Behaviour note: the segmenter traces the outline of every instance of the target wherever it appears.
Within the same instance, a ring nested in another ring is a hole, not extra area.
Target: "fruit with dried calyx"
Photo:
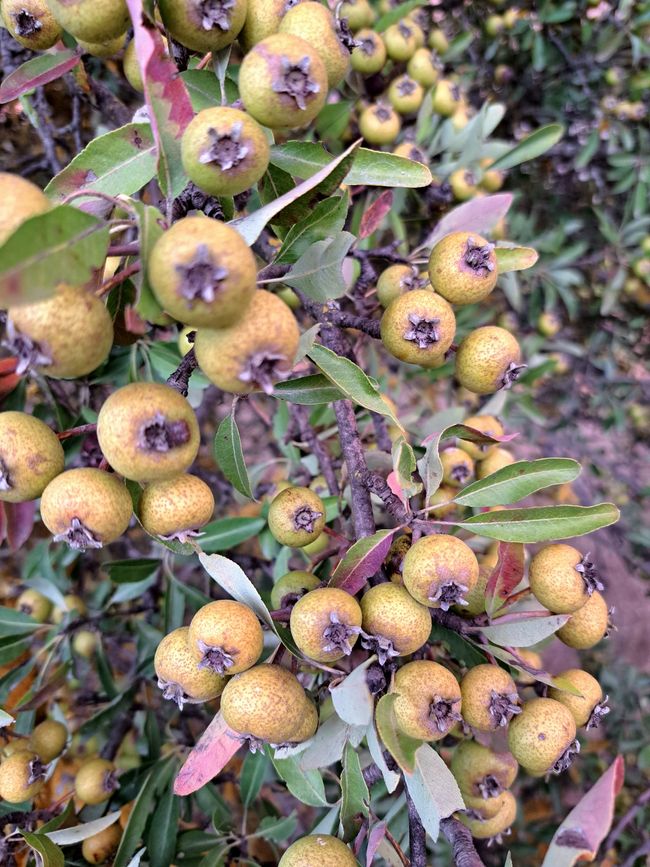
[[[77,38],[92,42],[103,42],[118,36],[128,29],[130,19],[125,0],[48,0],[48,4],[56,20],[62,28]]]
[[[322,834],[316,834],[300,838],[291,845],[281,857],[278,867],[358,867],[358,862],[349,848],[343,841],[336,837]]]
[[[231,675],[239,673],[251,668],[260,658],[263,648],[263,632],[256,615],[248,606],[233,600],[217,600],[201,607],[191,620],[187,639],[189,648],[199,667],[220,675],[226,674]]]
[[[3,0],[1,8],[2,18],[7,29],[13,38],[25,47],[33,51],[42,51],[50,48],[62,37],[62,32],[45,0]]]
[[[428,164],[428,158],[426,153],[421,147],[410,141],[403,141],[393,149],[393,154],[417,162],[424,164]],[[422,285],[430,288],[428,277],[421,276]]]
[[[321,533],[325,525],[325,508],[322,500],[317,494],[308,488],[300,487],[290,487],[280,492],[272,501],[269,509],[268,518],[269,528],[275,539],[283,545],[300,548],[314,541]]]
[[[29,748],[35,752],[40,758],[43,763],[47,764],[59,756],[64,750],[66,746],[68,738],[68,730],[64,724],[54,719],[47,719],[36,726],[32,732],[29,739]]]
[[[305,0],[288,9],[280,23],[279,32],[289,34],[301,38],[311,45],[319,54],[325,66],[329,87],[333,88],[340,84],[349,68],[350,62],[350,51],[345,46],[340,38],[336,20],[332,12],[324,5],[314,0]]]
[[[524,768],[533,774],[560,773],[569,767],[581,747],[576,739],[576,723],[570,710],[559,702],[549,698],[536,698],[524,703],[521,713],[511,721],[508,731],[508,745],[511,753]]]
[[[492,415],[481,415],[467,418],[463,423],[466,427],[469,427],[485,435],[495,437],[502,437],[504,434],[504,429],[500,421]],[[476,461],[483,461],[498,448],[498,443],[478,443],[467,440],[458,439],[458,447],[464,450]]]
[[[279,578],[272,589],[270,599],[272,608],[275,610],[288,607],[295,604],[307,592],[316,589],[321,583],[319,578],[315,575],[309,572],[299,570],[295,570],[287,573]]]
[[[467,809],[468,815],[472,818],[483,821],[494,817],[500,812],[504,805],[512,796],[510,792],[506,790],[495,796],[485,799],[480,796],[472,796],[463,792],[463,800]]]
[[[97,424],[97,434],[101,450],[111,467],[128,479],[140,482],[151,482],[169,479],[187,470],[195,458],[199,447],[199,431],[196,416],[188,401],[176,390],[164,384],[148,382],[134,382],[122,387],[109,396],[100,409]]]
[[[52,623],[56,624],[60,624],[67,615],[78,617],[85,617],[88,612],[87,607],[83,599],[75,594],[67,594],[62,598],[65,604],[65,608],[55,606],[52,612],[51,619]]]
[[[466,543],[454,536],[443,534],[436,534],[423,537],[414,544],[405,555],[402,574],[405,587],[414,598],[422,604],[447,611],[452,605],[463,605],[467,594],[477,582],[479,573],[479,566],[476,556]]]
[[[551,687],[548,692],[548,696],[566,706],[572,714],[577,726],[586,726],[587,730],[598,727],[602,719],[610,710],[607,704],[608,697],[603,695],[602,688],[596,679],[586,671],[579,669],[569,669],[557,675],[559,679],[566,681],[578,691],[581,695],[575,695],[559,687]]]
[[[438,81],[440,74],[439,68],[434,55],[431,51],[423,47],[419,47],[415,52],[408,62],[407,69],[407,74],[424,88],[430,88]]]
[[[81,801],[88,805],[97,805],[108,800],[119,787],[117,781],[115,765],[110,761],[97,757],[85,761],[76,773],[75,782],[75,795]]]
[[[600,592],[594,591],[585,604],[571,615],[569,619],[556,633],[557,637],[568,646],[580,650],[591,648],[608,635],[610,628],[610,613],[604,598]]]
[[[465,740],[455,748],[451,761],[451,771],[464,795],[488,801],[511,787],[517,775],[518,763],[510,752],[498,752],[474,740]]]
[[[393,691],[396,695],[393,707],[396,723],[403,733],[413,738],[429,741],[436,741],[444,738],[455,723],[461,720],[461,695],[459,683],[450,671],[437,663],[427,660],[418,660],[405,665],[397,671],[394,681]]]
[[[469,830],[474,839],[487,839],[502,843],[502,837],[508,830],[516,818],[517,808],[517,802],[514,796],[509,792],[504,792],[501,797],[501,803],[500,808],[496,814],[489,818],[482,818],[471,813],[458,813],[457,817]]]
[[[404,74],[394,79],[389,86],[387,94],[390,102],[394,109],[401,115],[410,115],[416,113],[419,109],[424,98],[424,87],[408,75]]]
[[[391,144],[398,136],[401,128],[401,120],[399,115],[392,106],[383,102],[369,106],[362,111],[358,119],[359,130],[364,139],[371,144],[378,145]]]
[[[52,203],[35,184],[19,176],[4,172],[0,172],[0,246],[20,227],[25,220],[50,210]]]
[[[338,11],[339,17],[346,20],[350,29],[358,38],[362,28],[370,28],[375,19],[375,11],[367,0],[344,0]]]
[[[117,822],[83,840],[82,845],[82,854],[85,860],[91,864],[103,864],[113,858],[119,847],[122,837],[123,832],[118,822]]]
[[[467,232],[454,232],[447,235],[436,244],[430,255],[428,267],[432,288],[453,305],[463,305],[475,303],[484,299],[492,292],[497,282],[498,268],[494,245],[475,233]]]
[[[508,450],[498,447],[480,462],[477,467],[477,478],[480,480],[514,463],[516,459]]]
[[[380,35],[369,29],[362,29],[355,35],[356,45],[351,52],[351,65],[354,70],[364,75],[372,75],[380,71],[386,63],[386,47]]]
[[[456,320],[451,306],[440,296],[426,289],[416,289],[396,298],[383,313],[380,326],[382,343],[391,354],[400,360],[425,367],[435,367],[441,361],[453,342],[456,326]]]
[[[463,486],[473,479],[475,471],[474,460],[463,450],[456,447],[449,447],[440,452],[440,458],[443,470],[443,482],[448,485],[455,488]]]
[[[79,550],[99,548],[116,540],[127,530],[132,513],[132,502],[130,494],[122,481],[105,471],[93,468],[75,468],[58,475],[47,487],[42,495],[40,508],[42,521],[54,537],[54,541],[67,543],[70,547]]]
[[[362,645],[377,654],[381,666],[392,657],[405,656],[415,652],[427,642],[431,631],[431,616],[427,607],[416,601],[404,587],[392,582],[384,582],[371,587],[362,597],[360,603],[362,614]]]
[[[188,641],[189,627],[180,627],[167,634],[159,644],[154,655],[154,670],[158,679],[158,685],[162,691],[164,698],[175,702],[181,710],[186,702],[199,703],[212,700],[221,695],[227,679],[206,667],[199,667],[196,656],[190,648]]]
[[[99,43],[88,42],[83,40],[77,40],[77,45],[81,48],[83,52],[99,58],[107,58],[115,56],[122,51],[126,42],[126,34],[122,34],[114,38],[105,42]],[[125,66],[125,76],[130,80]],[[126,63],[123,57],[123,66]]]
[[[16,601],[16,610],[30,617],[37,622],[42,623],[46,621],[50,615],[52,610],[52,603],[45,596],[35,589],[29,588],[21,593]]]
[[[558,543],[544,547],[531,560],[529,570],[529,581],[531,590],[539,602],[550,611],[557,614],[572,614],[585,605],[594,592],[603,590],[603,585],[599,579],[597,570],[588,555],[583,557],[582,553],[570,545]]]
[[[386,30],[383,35],[388,57],[395,62],[406,62],[411,58],[421,43],[420,38],[423,37],[422,31],[414,23],[403,20],[395,24],[390,25]]]
[[[298,600],[291,611],[290,628],[292,636],[298,647],[304,655],[318,662],[333,662],[350,654],[361,633],[362,615],[361,607],[355,598],[343,590],[331,587],[313,589]]]
[[[270,152],[269,143],[261,127],[251,116],[235,108],[224,106],[205,109],[199,112],[185,129],[181,142],[181,154],[183,166],[190,179],[202,190],[213,196],[234,196],[250,188],[262,177],[268,167]],[[234,265],[238,261],[234,255],[228,255],[229,262]],[[221,242],[218,247],[230,248],[230,244]]]
[[[478,731],[489,732],[508,725],[511,719],[521,712],[519,698],[514,681],[508,672],[493,663],[473,666],[461,680],[463,718],[467,724]]]
[[[40,791],[44,784],[46,769],[45,764],[37,754],[29,750],[21,750],[5,758],[0,765],[0,799],[9,803],[14,804],[33,799]]]
[[[278,32],[281,20],[285,13],[298,0],[248,0],[247,5],[246,17],[243,27],[238,36],[238,40],[245,53],[249,52],[253,46],[267,37]]]
[[[462,96],[459,86],[453,82],[446,79],[440,79],[437,83],[433,94],[432,107],[434,112],[445,117],[451,117],[456,111],[461,104]]]
[[[211,520],[214,510],[214,497],[210,488],[201,478],[188,474],[182,474],[171,479],[152,483],[145,486],[139,500],[137,510],[138,516],[145,530],[152,535],[160,536],[166,539],[177,539],[182,542],[188,541],[191,537],[200,535],[200,529]]]
[[[219,51],[234,42],[244,25],[247,9],[247,0],[190,0],[160,0],[159,5],[163,23],[174,39],[188,48],[198,52]]]
[[[198,329],[195,340],[195,352],[200,368],[213,383],[223,390],[239,394],[246,394],[259,389],[271,394],[274,384],[288,376],[292,369],[300,338],[300,333],[294,314],[278,296],[264,290],[257,290],[244,316],[231,327],[220,329]]]
[[[461,342],[456,355],[456,377],[461,385],[476,394],[489,394],[503,388],[508,388],[515,382],[526,367],[521,361],[521,350],[517,341],[508,331],[494,326],[483,326],[473,331]]]
[[[64,451],[56,435],[46,424],[39,419],[26,413],[15,411],[0,412],[0,501],[11,502],[22,502],[35,499],[40,496],[48,484],[64,470]]]
[[[429,281],[425,278],[421,278],[416,268],[408,264],[394,264],[385,269],[380,275],[377,282],[377,297],[381,305],[386,309],[392,301],[410,291],[423,288]]]

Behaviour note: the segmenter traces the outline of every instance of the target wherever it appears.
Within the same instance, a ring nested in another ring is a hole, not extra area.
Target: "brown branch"
[[[140,261],[136,261],[116,274],[106,282],[102,283],[95,293],[98,296],[103,296],[116,286],[122,283],[130,277],[137,273],[141,270],[142,266]]]
[[[609,834],[602,848],[605,853],[613,846],[627,826],[633,821],[636,816],[646,805],[650,803],[650,788],[648,788],[624,814]]]
[[[392,451],[392,441],[389,434],[385,417],[379,414],[380,413],[371,412],[371,417],[373,424],[376,439],[379,449],[390,454]]]
[[[426,833],[419,815],[409,793],[408,789],[405,784],[404,789],[405,793],[408,813],[409,835],[410,859],[411,867],[427,867]]]
[[[111,761],[114,759],[125,737],[130,730],[132,726],[135,709],[133,705],[126,712],[113,721],[110,732],[106,741],[100,752],[101,758]]]
[[[85,435],[96,432],[97,427],[96,423],[92,423],[79,426],[57,433],[57,438],[61,441],[72,437]]]
[[[452,855],[454,863],[457,867],[485,867],[484,863],[476,851],[470,831],[455,817],[451,816],[441,820],[440,827],[442,832],[452,847]]]
[[[363,484],[367,487],[369,491],[376,494],[382,501],[388,513],[399,523],[405,523],[408,519],[407,512],[399,498],[392,491],[385,479],[379,474],[366,468],[362,475]]]
[[[301,440],[307,444],[317,459],[321,472],[327,483],[330,493],[334,496],[339,496],[339,488],[329,453],[323,443],[318,437],[309,420],[309,412],[303,405],[292,405],[291,410],[300,431]]]
[[[294,290],[299,297],[303,306],[312,317],[321,322],[326,322],[339,328],[353,328],[361,331],[376,339],[380,338],[380,321],[355,314],[342,311],[332,302],[326,305],[314,301],[298,290]]]
[[[189,381],[192,374],[198,367],[194,347],[192,347],[184,356],[178,368],[171,374],[167,380],[167,384],[178,391],[187,398],[189,387]]]
[[[363,480],[363,474],[368,471],[359,434],[353,404],[348,400],[340,400],[334,402],[333,406],[338,427],[342,452],[348,471],[351,493],[351,505],[354,528],[357,539],[372,535],[375,531],[375,524],[370,493]]]

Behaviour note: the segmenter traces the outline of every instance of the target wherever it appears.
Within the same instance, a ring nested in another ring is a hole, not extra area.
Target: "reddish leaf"
[[[144,335],[148,328],[147,324],[138,313],[131,305],[126,305],[124,309],[124,325],[126,330],[129,334],[140,335]]]
[[[506,215],[512,203],[513,197],[511,193],[501,193],[499,194],[473,199],[454,208],[439,221],[423,246],[432,247],[447,234],[458,231],[472,231],[480,234],[487,233]]]
[[[380,530],[371,536],[361,539],[351,546],[343,559],[337,566],[329,582],[330,586],[337,587],[353,595],[363,588],[368,578],[378,571],[387,555],[394,536],[398,528],[388,530]]]
[[[386,834],[386,822],[377,822],[372,828],[369,834],[368,839],[366,857],[366,867],[371,867],[374,858],[380,845]]]
[[[481,444],[500,443],[507,443],[519,436],[518,432],[503,435],[487,434],[464,424],[458,424],[449,427],[443,433],[441,438],[445,439],[453,437]],[[422,444],[426,444],[430,438],[428,437]]]
[[[361,218],[359,234],[359,238],[363,239],[370,236],[378,228],[385,216],[389,213],[393,200],[393,192],[389,189],[381,193],[377,198],[366,210]]]
[[[221,714],[217,714],[187,758],[174,783],[174,793],[183,796],[188,795],[196,791],[221,772],[242,745],[238,735],[226,725]]]
[[[393,494],[398,497],[404,506],[407,507],[408,503],[408,499],[404,492],[398,476],[396,472],[392,471],[387,477],[386,481]]]
[[[0,402],[16,388],[21,379],[20,375],[14,373],[17,362],[16,358],[10,358],[0,361]]]
[[[486,609],[488,614],[492,614],[500,607],[500,603],[508,597],[523,578],[524,570],[524,545],[520,543],[499,542],[498,551],[498,561],[488,580],[485,593],[486,599]]]
[[[34,523],[34,517],[36,509],[36,504],[34,500],[22,503],[5,503],[6,525],[6,536],[8,544],[12,551],[18,550],[30,537]]]
[[[5,503],[0,501],[0,545],[6,537],[7,524],[6,515]]]
[[[80,54],[69,48],[64,50],[41,54],[26,62],[5,78],[0,86],[0,104],[7,103],[36,88],[46,84],[63,76],[75,67],[80,62]]]

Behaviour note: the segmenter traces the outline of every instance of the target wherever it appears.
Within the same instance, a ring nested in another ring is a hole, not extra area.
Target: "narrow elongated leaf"
[[[32,850],[39,854],[42,867],[64,867],[64,855],[60,848],[46,836],[36,833],[21,832],[23,837]]]
[[[375,722],[379,736],[384,746],[390,753],[403,771],[413,773],[416,766],[416,752],[422,742],[409,737],[398,728],[394,713],[394,703],[397,695],[389,693],[381,698],[377,704],[375,714]]]
[[[292,263],[297,261],[314,242],[333,239],[343,229],[348,209],[348,199],[347,195],[335,195],[325,199],[317,204],[307,219],[292,225],[284,240],[279,254],[273,262],[277,263]]]
[[[348,289],[342,273],[343,262],[355,240],[355,236],[347,232],[340,232],[336,237],[318,241],[309,246],[282,281],[293,288],[298,289],[314,300],[322,302],[341,297]]]
[[[525,617],[522,612],[522,619],[503,623],[499,623],[498,619],[494,620],[491,625],[482,627],[480,631],[491,643],[506,647],[530,647],[552,635],[568,621],[570,615],[554,615],[538,617],[529,616]]]
[[[214,451],[215,459],[224,475],[239,492],[245,496],[252,499],[252,492],[241,444],[241,438],[233,410],[223,420],[218,427],[214,441]]]
[[[252,609],[255,613],[270,629],[274,630],[275,626],[267,608],[261,598],[256,588],[240,567],[233,561],[219,554],[207,555],[200,552],[199,560],[210,576],[229,594],[238,601]]]
[[[511,193],[501,193],[473,199],[454,208],[450,211],[440,220],[426,240],[424,247],[431,248],[446,235],[458,231],[472,231],[481,234],[489,234],[490,230],[506,215],[512,203],[513,197]]]
[[[368,537],[359,540],[352,545],[336,568],[329,582],[330,586],[337,587],[353,595],[359,592],[370,577],[377,573],[387,555],[397,528],[380,530]]]
[[[414,9],[427,4],[422,0],[405,0],[407,1],[399,4],[387,12],[378,19],[374,26],[375,31],[379,33],[384,32],[389,26],[402,20]]]
[[[149,815],[163,786],[168,785],[176,761],[175,757],[171,756],[161,760],[152,768],[140,789],[130,813],[112,867],[127,867],[137,850]]]
[[[589,507],[575,506],[553,506],[537,508],[517,509],[479,514],[462,521],[451,523],[477,534],[504,541],[529,543],[572,538],[590,533],[614,523],[619,519],[619,510],[614,504],[605,503]]]
[[[228,728],[220,712],[213,719],[199,740],[186,759],[174,782],[174,794],[181,796],[186,796],[200,789],[221,771],[228,763],[243,744],[238,734]]]
[[[413,476],[417,469],[416,457],[412,447],[401,434],[393,443],[392,456],[394,469],[392,474],[401,492],[401,499],[404,501],[418,494],[423,488],[422,482],[414,480]]]
[[[476,507],[483,507],[515,503],[535,492],[551,486],[572,482],[581,472],[581,465],[573,459],[559,458],[546,458],[532,461],[519,461],[507,466],[480,480],[467,485],[454,499],[458,504]]]
[[[371,757],[381,771],[383,780],[387,790],[390,793],[394,792],[401,780],[401,775],[388,767],[384,753],[384,748],[379,739],[377,730],[373,721],[366,730],[366,740]]]
[[[514,543],[500,542],[498,548],[498,560],[488,580],[485,593],[486,605],[486,611],[490,616],[494,614],[523,578],[525,565],[525,555],[524,546],[520,543]]]
[[[341,788],[342,794],[340,818],[344,839],[350,841],[356,836],[364,819],[369,818],[369,810],[370,794],[362,773],[358,754],[352,745],[348,743],[345,748],[343,755],[343,769],[341,779]]]
[[[523,674],[532,677],[539,682],[567,692],[571,694],[580,696],[582,694],[567,679],[557,676],[553,676],[548,672],[544,670],[538,670],[524,664],[521,659],[514,650],[512,652],[496,645],[490,644],[485,646],[485,650],[498,659],[506,663],[511,667]]]
[[[170,786],[163,793],[154,812],[148,836],[147,845],[150,867],[166,867],[173,863],[176,850],[178,826],[181,801]]]
[[[438,840],[440,820],[449,816],[459,810],[463,810],[465,806],[459,787],[453,775],[439,754],[428,744],[422,744],[415,752],[415,766],[413,771],[405,774],[406,786],[426,831],[433,841]]]
[[[378,853],[379,846],[385,838],[387,827],[385,822],[381,821],[372,825],[369,831],[366,852],[366,867],[372,867],[375,857]]]
[[[539,254],[533,248],[525,247],[497,247],[495,251],[498,267],[499,275],[511,271],[525,270],[532,267],[539,260]]]
[[[274,396],[292,403],[307,405],[327,404],[346,397],[345,393],[338,388],[324,374],[315,374],[278,383],[274,387]]]
[[[301,769],[310,770],[326,768],[341,760],[345,746],[351,738],[354,728],[346,723],[336,715],[332,715],[323,723],[319,727],[317,732],[310,740],[294,748],[295,752],[299,752],[298,763]]]
[[[338,716],[350,725],[367,727],[372,722],[374,706],[374,700],[367,683],[367,669],[377,661],[374,655],[362,663],[356,666],[350,674],[337,686],[330,689],[333,704]]]
[[[29,633],[40,628],[40,624],[21,611],[5,607],[0,607],[0,637]]]
[[[21,503],[4,503],[4,509],[6,521],[6,537],[9,547],[13,551],[17,551],[25,544],[30,537],[33,529],[36,509],[36,504],[33,500]]]
[[[275,769],[287,786],[292,795],[305,805],[316,807],[325,807],[330,806],[326,798],[324,785],[321,773],[317,770],[305,771],[299,767],[297,759],[293,757],[279,759],[273,756],[271,750],[267,746],[267,754],[271,759]]]
[[[494,162],[489,168],[503,170],[510,169],[522,163],[535,159],[553,147],[562,137],[565,131],[561,124],[553,123],[538,129]]]
[[[234,517],[220,519],[205,526],[199,539],[201,549],[206,553],[212,553],[228,550],[255,536],[262,530],[266,523],[263,518],[238,518]]]
[[[389,189],[382,192],[365,211],[362,216],[359,231],[359,238],[363,239],[369,237],[377,230],[387,215],[390,211],[393,201],[393,191]]]
[[[268,768],[268,757],[263,753],[251,753],[249,752],[245,758],[242,766],[239,785],[241,800],[245,807],[249,807],[254,801],[258,794]]]
[[[34,89],[57,79],[68,73],[79,63],[81,56],[77,50],[65,49],[51,53],[42,53],[23,64],[4,78],[0,86],[0,104],[5,104]]]
[[[120,811],[115,811],[98,819],[68,828],[49,832],[45,835],[54,843],[59,846],[77,845],[80,842],[104,830],[119,820],[120,816]]]

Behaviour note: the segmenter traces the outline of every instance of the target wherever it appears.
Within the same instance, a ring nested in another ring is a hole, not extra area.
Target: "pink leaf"
[[[219,712],[214,718],[188,756],[174,783],[174,793],[183,796],[191,794],[199,789],[221,772],[242,745],[238,735],[229,728]]]
[[[5,78],[0,86],[0,104],[7,103],[40,86],[44,85],[61,77],[73,69],[80,62],[80,54],[70,48],[58,51],[41,54],[25,63]]]
[[[374,858],[380,845],[386,834],[386,824],[383,822],[377,822],[369,833],[366,854],[366,867],[371,867]]]
[[[393,194],[392,190],[384,190],[366,210],[361,218],[359,234],[359,238],[363,239],[370,236],[378,228],[385,216],[389,213],[393,200]]]
[[[0,545],[6,537],[7,524],[5,503],[0,501]]]
[[[36,504],[34,500],[22,503],[5,503],[6,527],[6,536],[8,544],[12,551],[18,550],[30,537],[34,523],[34,517],[36,509]]]
[[[408,499],[405,494],[396,471],[391,471],[386,480],[389,487],[393,494],[398,497],[404,506],[407,507],[408,503]]]
[[[608,832],[613,820],[615,798],[622,788],[624,777],[624,764],[623,757],[619,755],[608,769],[568,815],[555,833],[541,867],[571,867],[578,861],[593,861],[603,840]]]
[[[498,551],[498,561],[488,580],[485,593],[486,599],[486,609],[490,615],[500,607],[499,602],[506,599],[522,579],[524,572],[524,546],[520,543],[499,542]]]
[[[370,536],[360,540],[350,547],[342,561],[338,564],[329,582],[330,586],[337,587],[353,595],[363,588],[368,578],[378,571],[387,555],[394,536],[398,528],[387,530],[381,530]]]
[[[513,197],[511,193],[501,193],[471,200],[456,207],[442,218],[435,227],[423,246],[432,247],[447,234],[458,231],[471,231],[479,233],[488,233],[507,213],[512,203]]]

